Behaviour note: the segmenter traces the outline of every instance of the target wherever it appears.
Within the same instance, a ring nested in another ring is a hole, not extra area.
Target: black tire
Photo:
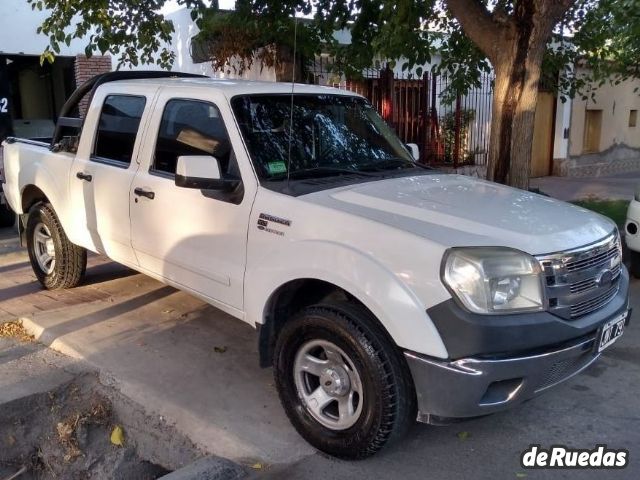
[[[633,251],[629,250],[630,258],[630,273],[636,278],[640,278],[640,252]]]
[[[49,204],[37,204],[30,210],[26,228],[27,247],[32,267],[40,283],[48,290],[66,289],[75,287],[79,285],[86,271],[87,253],[85,249],[74,244],[69,241],[55,212]],[[36,244],[34,236],[36,228],[42,224],[49,230],[55,254],[55,262],[51,272],[45,271],[40,265],[37,259]]]
[[[16,218],[15,214],[8,206],[4,205],[0,205],[0,228],[11,227],[15,225]]]
[[[345,459],[363,459],[374,454],[384,446],[401,438],[416,420],[416,394],[408,366],[400,351],[366,310],[358,305],[347,302],[312,305],[295,314],[283,327],[277,339],[274,355],[274,375],[281,402],[292,424],[303,438],[316,448],[330,455]],[[362,380],[362,410],[358,418],[352,426],[343,430],[330,429],[314,418],[299,394],[296,385],[294,364],[297,352],[312,340],[329,341],[339,347],[352,361]]]

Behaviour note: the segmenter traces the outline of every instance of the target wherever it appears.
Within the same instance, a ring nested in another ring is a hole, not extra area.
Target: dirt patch
[[[44,479],[155,479],[196,458],[200,454],[194,446],[171,431],[171,427],[159,425],[159,421],[134,412],[131,405],[116,392],[102,385],[95,374],[81,374],[71,382],[49,392],[29,396],[0,406],[0,478],[5,478],[26,467],[18,480]]]
[[[34,341],[34,337],[27,332],[24,328],[20,320],[10,322],[0,323],[0,337],[13,338],[23,342],[29,342]]]

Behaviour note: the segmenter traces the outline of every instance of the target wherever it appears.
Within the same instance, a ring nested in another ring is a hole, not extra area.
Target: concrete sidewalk
[[[566,201],[570,201],[584,199],[588,197],[597,197],[603,199],[612,199],[631,200],[636,190],[640,185],[640,172],[633,172],[606,177],[583,178],[563,177],[545,177],[535,178],[530,180],[530,187],[539,189],[544,193],[555,198]]]
[[[206,452],[245,464],[294,462],[314,452],[291,427],[281,407],[273,384],[271,370],[260,369],[258,365],[257,340],[254,329],[190,296],[99,257],[91,256],[84,286],[72,290],[51,292],[42,290],[35,280],[25,252],[21,251],[0,258],[0,319],[21,318],[26,329],[41,342],[69,356],[85,360],[114,379],[122,393],[173,424]]]

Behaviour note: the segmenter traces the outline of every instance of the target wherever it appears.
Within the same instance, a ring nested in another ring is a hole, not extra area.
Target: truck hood
[[[432,174],[383,180],[318,192],[300,197],[301,199],[409,232],[445,246],[508,246],[533,254],[549,253],[579,247],[604,237],[616,228],[609,219],[582,208],[541,195],[461,175]]]

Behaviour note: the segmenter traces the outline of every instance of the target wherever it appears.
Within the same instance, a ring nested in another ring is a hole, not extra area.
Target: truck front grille
[[[617,230],[605,238],[590,245],[569,251],[544,255],[537,257],[540,262],[544,272],[546,301],[550,312],[566,319],[574,319],[587,314],[600,308],[610,301],[617,293],[619,287],[622,253],[620,239]]]

